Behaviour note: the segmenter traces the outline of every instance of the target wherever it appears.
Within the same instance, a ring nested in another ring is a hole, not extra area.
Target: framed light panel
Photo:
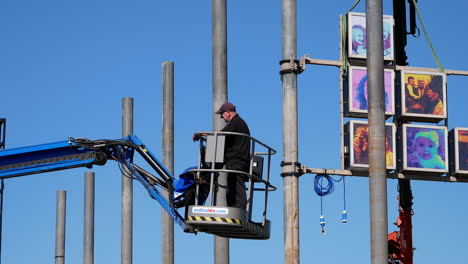
[[[401,71],[401,85],[400,89],[401,93],[401,115],[404,119],[412,121],[433,122],[438,122],[447,118],[446,82],[446,75],[442,73],[434,72]]]
[[[361,13],[349,12],[348,15],[348,57],[355,58],[366,59],[367,55],[367,41],[366,18],[365,13]],[[393,17],[388,15],[383,15],[383,31],[384,59],[390,61],[394,60],[394,38],[393,34],[394,30],[394,21]]]
[[[447,128],[442,126],[433,126],[409,124],[403,124],[401,136],[402,136],[402,165],[402,171],[424,172],[425,173],[443,174],[448,172],[448,159]]]
[[[366,118],[368,114],[368,93],[367,70],[365,67],[360,67],[350,66],[348,73],[348,83],[347,81],[348,90],[345,94],[345,109],[347,109],[346,116],[355,117],[362,117]],[[394,85],[394,71],[390,69],[384,69],[384,78],[385,92],[384,96],[385,104],[385,114],[387,117],[395,114]]]
[[[468,128],[462,128],[458,127],[451,130],[449,134],[450,134],[450,145],[451,153],[450,157],[451,163],[451,175],[458,175],[463,174],[468,175]]]
[[[368,170],[369,164],[368,122],[366,121],[351,120],[346,125],[345,130],[347,130],[349,138],[345,142],[349,151],[348,159],[345,159],[345,165],[348,169],[355,170]],[[393,123],[385,123],[386,155],[386,167],[388,170],[392,170],[396,169],[395,126]]]

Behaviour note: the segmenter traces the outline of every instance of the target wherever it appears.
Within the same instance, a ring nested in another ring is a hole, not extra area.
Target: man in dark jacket
[[[227,170],[234,170],[246,172],[249,172],[250,154],[250,138],[246,136],[234,135],[227,135],[225,145],[225,155],[224,159]],[[234,207],[245,209],[247,202],[244,180],[244,176],[242,174],[234,173],[229,173],[227,181],[228,186],[227,191],[227,206]],[[227,124],[221,131],[226,132],[235,132],[245,134],[250,136],[250,132],[247,123],[236,113],[236,108],[231,102],[225,102],[216,113],[221,115],[219,116],[227,122]]]

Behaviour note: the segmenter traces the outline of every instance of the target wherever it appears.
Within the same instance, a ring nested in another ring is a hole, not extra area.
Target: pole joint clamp
[[[283,172],[279,175],[282,177],[290,176],[294,176],[298,177],[304,174],[303,169],[302,171],[301,163],[299,162],[288,162],[282,161],[280,165],[282,167],[287,166],[294,165],[296,170],[287,172]]]

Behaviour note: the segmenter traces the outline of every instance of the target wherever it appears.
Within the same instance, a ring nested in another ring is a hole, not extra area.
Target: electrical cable
[[[428,33],[426,29],[420,13],[419,9],[417,5],[417,1],[413,0],[412,1],[413,3],[419,20],[423,29],[424,34],[427,41],[431,50],[433,57],[441,73],[444,73],[444,69],[433,47]]]
[[[356,0],[356,1],[346,14],[342,17],[341,42],[342,41],[341,49],[343,66],[342,65],[343,71],[343,75],[347,75],[348,65],[348,50],[346,49],[347,45],[347,41],[348,25],[348,13],[352,11],[357,5],[360,1],[361,0]]]
[[[343,180],[344,176],[342,176],[337,180],[333,179],[330,175],[324,174],[317,174],[314,179],[314,189],[316,193],[320,196],[325,196],[331,194],[334,190],[334,182],[339,182]],[[325,186],[323,182],[324,178],[326,180],[326,184]]]
[[[323,196],[329,195],[329,194],[333,193],[334,189],[335,189],[334,182],[338,182],[343,181],[344,189],[344,208],[342,213],[342,217],[341,221],[345,223],[347,222],[346,207],[346,202],[345,183],[344,176],[342,176],[336,180],[332,177],[326,174],[317,174],[314,179],[314,189],[316,193],[320,196],[320,224],[322,229],[320,233],[325,234],[324,225],[325,227],[325,218],[323,214]]]

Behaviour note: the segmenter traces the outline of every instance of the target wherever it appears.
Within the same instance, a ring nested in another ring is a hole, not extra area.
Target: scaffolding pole
[[[298,171],[300,168],[298,161],[298,147],[297,92],[297,72],[293,70],[297,54],[297,23],[296,0],[282,0],[282,64],[289,65],[289,69],[281,70],[283,101],[282,105],[283,111],[283,163],[282,170],[283,182],[284,246],[284,263],[289,264],[300,263],[299,240],[299,208]],[[282,69],[287,68],[282,65]]]
[[[133,180],[131,176],[122,173],[122,182],[121,205],[121,264],[132,264],[132,251],[133,229]],[[133,133],[133,98],[123,98],[122,105],[122,136],[126,137]]]
[[[166,168],[174,175],[174,62],[170,61],[167,61],[162,63],[162,70],[163,101],[162,103],[163,107],[162,114],[163,112],[162,129],[162,161]],[[161,263],[170,264],[174,264],[174,222],[171,216],[163,209],[161,215],[162,223],[161,222],[162,245],[162,256]],[[162,195],[169,201],[171,198],[167,190],[162,190]]]
[[[94,223],[95,201],[95,172],[85,172],[85,186],[84,205],[84,220],[83,259],[84,264],[94,264]]]
[[[61,190],[57,191],[56,212],[56,234],[55,239],[56,237],[55,250],[55,264],[65,264],[65,240],[66,206],[66,190]]]
[[[383,27],[382,0],[366,0],[367,51],[367,63],[369,103],[369,188],[370,214],[371,261],[372,264],[388,264],[388,245],[387,238],[388,230],[387,207],[387,191],[386,170],[385,147],[385,130],[384,75],[383,37]]]
[[[223,103],[227,102],[228,97],[227,82],[227,0],[212,0],[212,91],[213,97],[212,101],[213,113],[215,113]],[[214,259],[216,264],[229,264],[229,239],[224,237],[214,236]],[[216,205],[221,206],[226,206],[226,189],[221,187],[218,190],[216,197]],[[219,130],[223,128],[225,124],[216,114],[213,114],[213,124],[214,130]],[[227,177],[226,173],[221,173],[218,178],[219,186],[227,186]]]

